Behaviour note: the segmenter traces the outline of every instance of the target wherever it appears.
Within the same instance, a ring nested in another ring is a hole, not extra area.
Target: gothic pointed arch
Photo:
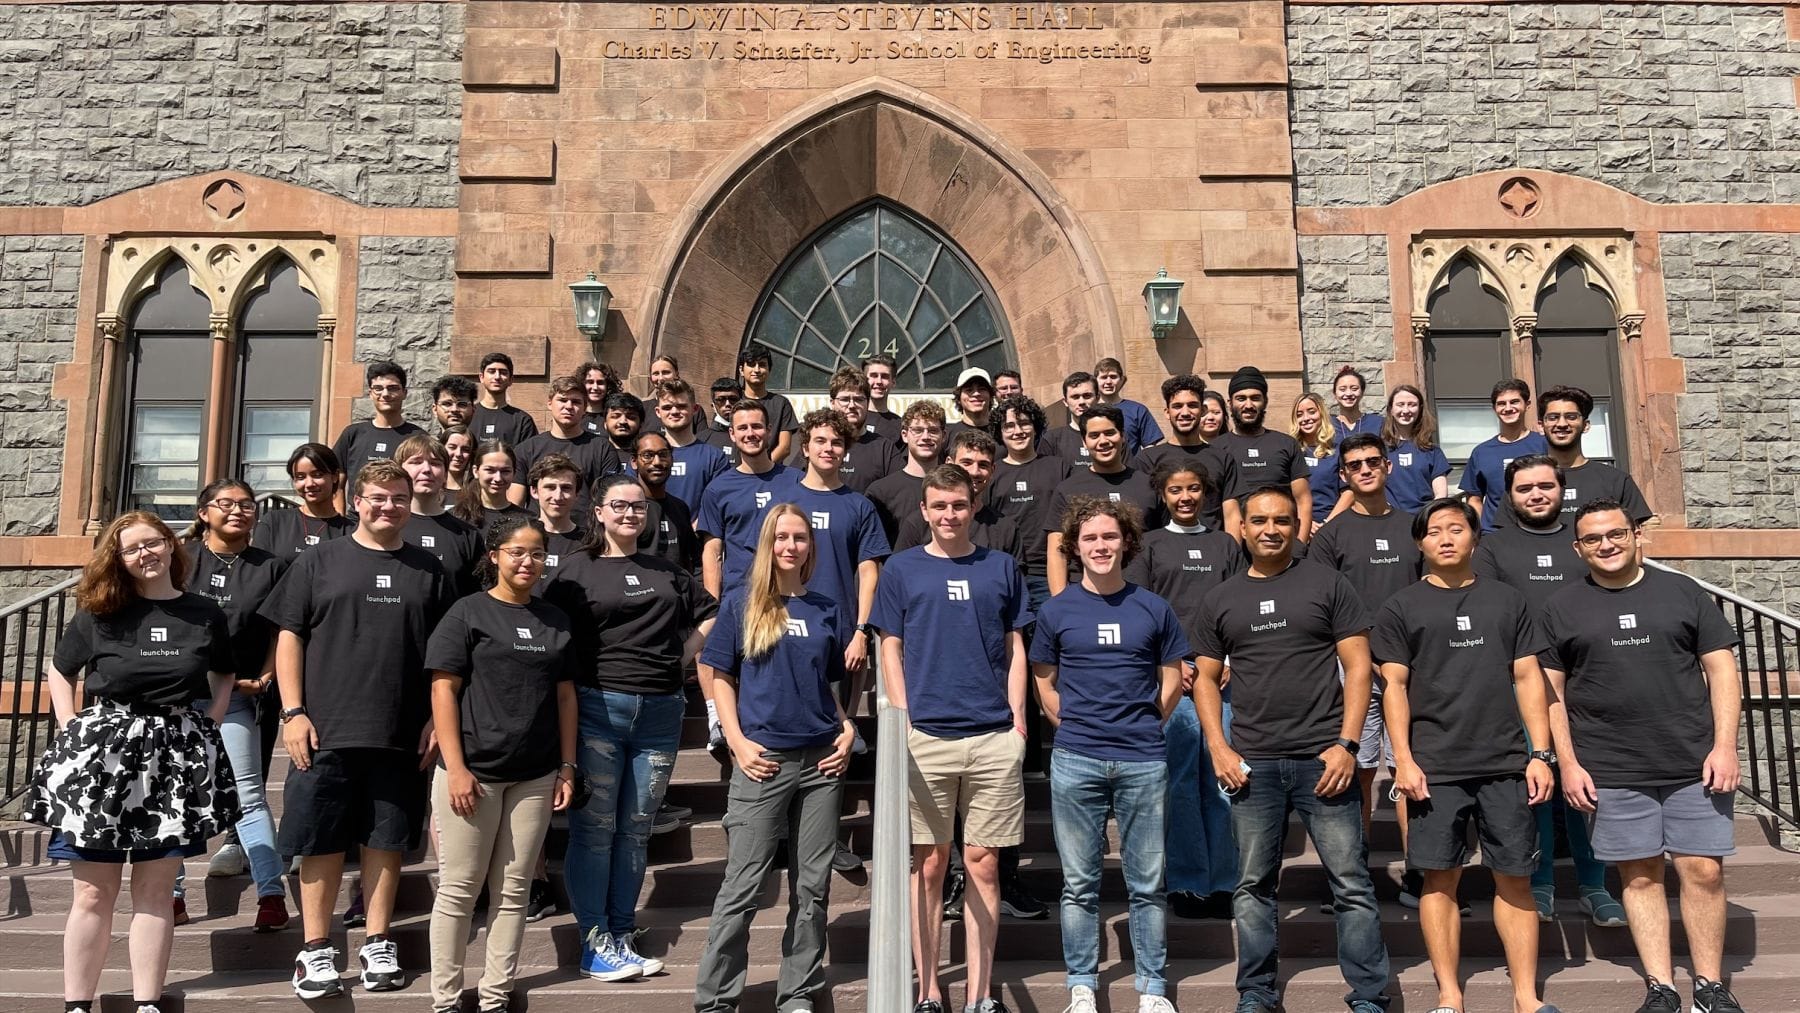
[[[696,365],[695,376],[727,373],[769,280],[805,241],[834,219],[879,197],[941,231],[990,283],[1026,376],[1040,381],[1124,352],[1117,308],[1093,245],[1048,179],[1022,154],[951,105],[897,82],[871,78],[798,109],[716,168],[684,208],[655,266],[631,355],[632,374],[644,375],[653,356],[671,352]]]

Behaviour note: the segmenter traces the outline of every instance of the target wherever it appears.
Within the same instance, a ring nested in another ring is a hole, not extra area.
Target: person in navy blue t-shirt
[[[694,390],[686,381],[677,378],[659,383],[654,392],[655,412],[673,455],[669,478],[666,485],[668,493],[683,501],[692,515],[698,515],[704,491],[711,481],[732,467],[724,451],[700,438],[695,430],[697,413]]]
[[[1358,433],[1380,434],[1383,424],[1383,416],[1363,411],[1361,407],[1368,380],[1355,367],[1345,364],[1335,374],[1331,391],[1339,409],[1331,417],[1331,423],[1339,440]]]
[[[781,1010],[808,1007],[825,987],[823,960],[833,855],[838,843],[841,779],[849,763],[856,728],[833,694],[832,684],[842,680],[846,644],[861,637],[846,620],[838,599],[811,586],[817,560],[815,531],[804,508],[786,503],[774,506],[764,519],[748,581],[727,595],[700,657],[715,673],[714,690],[734,764],[725,824],[731,831],[731,847],[696,979],[695,1008],[704,1012],[737,1010],[747,968],[749,931],[763,883],[784,840],[788,842],[791,880],[785,947],[775,1006]]]
[[[1061,902],[1062,943],[1072,1010],[1091,1009],[1099,983],[1099,890],[1107,844],[1106,825],[1109,812],[1116,818],[1129,905],[1129,927],[1141,1010],[1168,1010],[1166,975],[1165,833],[1168,786],[1162,727],[1182,693],[1181,665],[1190,648],[1172,607],[1152,591],[1125,580],[1124,567],[1140,550],[1142,531],[1135,506],[1084,495],[1070,502],[1060,548],[1082,577],[1046,603],[1037,618],[1031,650],[1034,677],[1044,712],[1057,727],[1049,782],[1056,843],[1064,880]]]
[[[1512,522],[1506,511],[1504,470],[1513,459],[1535,454],[1549,454],[1549,445],[1541,433],[1530,429],[1526,420],[1526,412],[1531,400],[1530,386],[1523,380],[1508,378],[1497,383],[1491,391],[1491,406],[1500,425],[1500,433],[1472,449],[1459,485],[1460,489],[1478,498],[1476,505],[1484,533]]]
[[[1408,384],[1395,386],[1390,393],[1380,435],[1390,450],[1391,469],[1386,490],[1387,498],[1398,509],[1412,514],[1428,502],[1448,495],[1448,475],[1452,468],[1439,443],[1436,417],[1418,387]]]
[[[1019,844],[1023,838],[1026,665],[1022,631],[1032,620],[1016,559],[1006,553],[973,545],[968,528],[975,508],[973,486],[966,472],[954,465],[940,465],[924,476],[921,508],[931,530],[932,543],[890,556],[879,583],[872,622],[881,632],[883,686],[890,704],[908,708],[914,879],[913,933],[920,1002],[944,1003],[938,973],[943,888],[956,815],[961,814],[968,891],[964,905],[969,926],[965,954],[969,1007],[988,1000],[999,892],[998,849]]]
[[[1119,360],[1108,357],[1097,361],[1093,373],[1098,393],[1098,403],[1116,406],[1124,416],[1127,459],[1134,457],[1140,451],[1161,442],[1165,436],[1146,405],[1125,397],[1122,392],[1128,378]]]

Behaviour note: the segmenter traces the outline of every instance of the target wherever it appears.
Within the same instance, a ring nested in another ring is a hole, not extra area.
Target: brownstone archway
[[[641,377],[656,354],[677,353],[691,378],[730,374],[746,325],[767,282],[796,246],[841,213],[874,197],[885,197],[933,223],[968,255],[992,286],[1010,326],[1022,370],[1036,395],[1054,394],[1058,378],[1103,356],[1123,356],[1117,309],[1092,244],[1048,180],[1025,158],[955,109],[916,90],[888,81],[869,80],[837,92],[752,141],[741,155],[718,169],[687,205],[651,277],[663,283],[649,293],[630,372]]]

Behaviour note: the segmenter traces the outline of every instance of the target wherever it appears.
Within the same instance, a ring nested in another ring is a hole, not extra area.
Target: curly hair
[[[1135,504],[1091,496],[1076,496],[1070,499],[1062,517],[1060,550],[1067,564],[1076,572],[1080,569],[1079,546],[1079,534],[1085,523],[1099,517],[1111,517],[1116,521],[1123,537],[1123,557],[1120,562],[1121,569],[1140,554],[1143,530],[1140,512]]]
[[[140,510],[124,513],[112,520],[100,535],[76,589],[77,606],[97,617],[104,618],[119,612],[139,599],[135,581],[128,571],[120,554],[122,531],[134,526],[147,526],[155,529],[166,542],[170,553],[169,574],[174,588],[184,589],[189,569],[187,557],[173,530],[155,513]]]
[[[820,408],[807,413],[801,421],[799,432],[805,435],[801,446],[810,444],[812,432],[818,427],[828,427],[842,439],[846,448],[854,447],[856,440],[856,433],[845,416],[834,409]]]

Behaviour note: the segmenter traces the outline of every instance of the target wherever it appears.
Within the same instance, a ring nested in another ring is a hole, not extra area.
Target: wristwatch
[[[878,636],[878,629],[873,623],[864,623],[857,626],[857,631],[862,634],[872,639]]]
[[[287,708],[279,712],[279,719],[284,723],[295,717],[308,714],[305,706],[296,706]]]
[[[1360,743],[1355,740],[1347,738],[1338,738],[1334,744],[1349,752],[1353,758],[1359,754],[1360,750]]]
[[[1552,750],[1535,750],[1530,752],[1529,759],[1538,760],[1553,766],[1557,764],[1557,754]]]

